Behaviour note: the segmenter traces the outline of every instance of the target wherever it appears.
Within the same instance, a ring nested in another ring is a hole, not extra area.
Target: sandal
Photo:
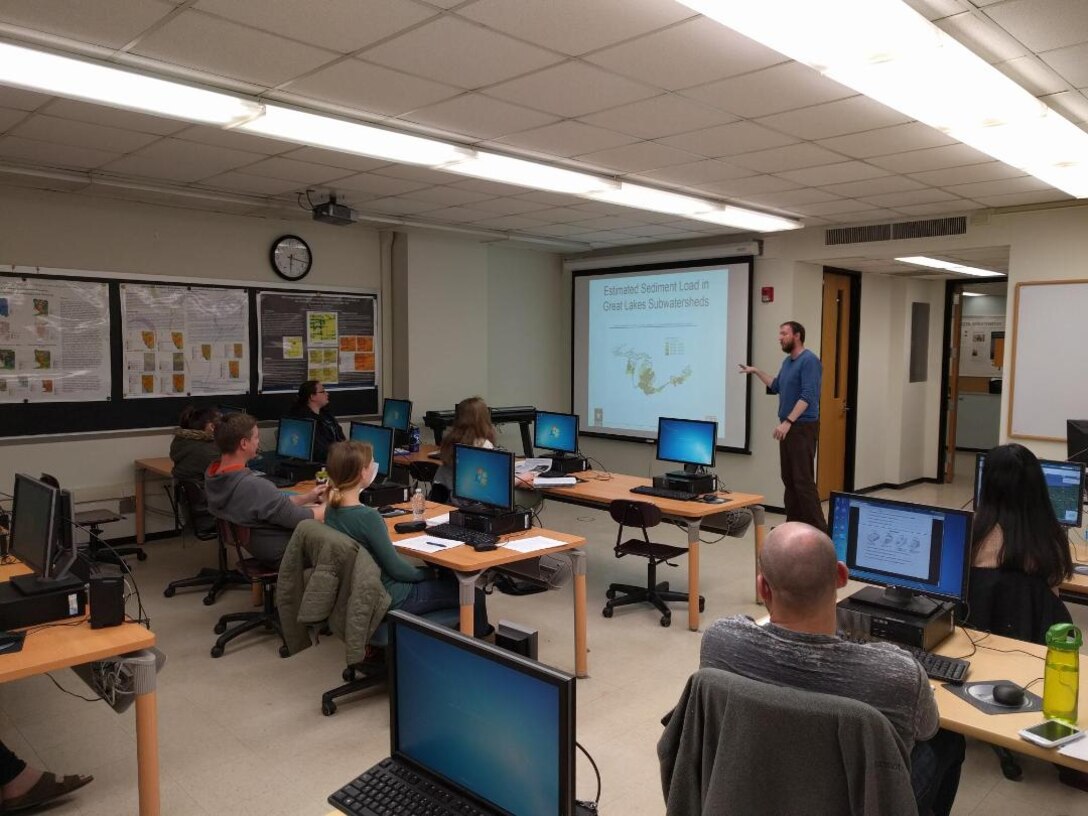
[[[0,806],[0,813],[6,814],[26,810],[43,804],[68,794],[84,786],[93,780],[93,776],[73,775],[67,775],[62,778],[57,778],[55,774],[45,771],[35,784],[23,795],[4,800]]]

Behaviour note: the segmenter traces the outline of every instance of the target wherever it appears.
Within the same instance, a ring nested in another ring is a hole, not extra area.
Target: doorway
[[[855,433],[856,429],[857,363],[858,356],[860,299],[860,275],[855,272],[825,267],[823,274],[823,301],[821,335],[821,357],[823,372],[820,403],[820,426],[816,484],[821,501],[828,499],[832,491],[848,491],[854,488]]]

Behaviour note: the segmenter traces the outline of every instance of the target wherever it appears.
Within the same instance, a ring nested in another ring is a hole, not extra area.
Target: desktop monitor
[[[1077,461],[1088,466],[1088,419],[1068,419],[1067,424],[1067,461]]]
[[[657,452],[656,456],[657,460],[684,463],[686,472],[697,472],[702,467],[709,467],[715,464],[717,425],[716,421],[692,420],[660,417],[658,423]]]
[[[923,595],[938,601],[965,601],[970,560],[972,513],[968,511],[916,504],[857,495],[832,492],[830,503],[830,532],[838,558],[847,565],[851,579],[886,587],[882,604],[928,615],[934,605],[915,600],[914,595]],[[864,599],[872,603],[873,595]]]
[[[48,578],[53,554],[53,543],[56,531],[59,490],[47,483],[23,474],[15,475],[10,552],[38,575]]]
[[[387,398],[383,402],[382,420],[381,425],[395,430],[409,431],[412,407],[412,401]]]
[[[306,461],[312,461],[313,455],[315,428],[315,420],[306,419],[281,418],[279,422],[276,454],[281,457]]]
[[[578,452],[578,442],[579,420],[578,415],[537,411],[535,417],[535,436],[534,443],[536,447],[546,449],[563,454],[570,454]]]
[[[373,450],[374,459],[378,464],[378,477],[375,481],[383,481],[391,474],[393,453],[393,428],[353,421],[350,424],[349,439],[370,444]]]
[[[389,687],[391,751],[394,758],[485,805],[489,811],[520,816],[570,816],[574,814],[576,690],[573,676],[404,612],[394,611],[389,614]]]
[[[514,456],[511,452],[465,445],[455,445],[453,458],[454,480],[452,496],[462,502],[468,502],[481,506],[464,508],[470,512],[508,511],[513,509],[514,477]]]
[[[1039,460],[1042,469],[1050,500],[1059,524],[1066,527],[1080,527],[1082,523],[1082,501],[1085,479],[1085,465],[1077,461]],[[986,453],[978,453],[976,460],[974,490],[974,506],[976,511],[980,500],[982,481],[985,467]]]

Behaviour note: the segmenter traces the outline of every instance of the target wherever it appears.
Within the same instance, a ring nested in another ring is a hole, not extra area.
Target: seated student
[[[472,397],[461,401],[456,406],[453,427],[443,435],[439,457],[441,464],[436,473],[433,484],[444,488],[447,495],[453,491],[453,464],[454,446],[458,444],[470,445],[475,447],[494,448],[497,432],[491,421],[490,410],[484,400],[479,397]]]
[[[972,563],[968,598],[970,602],[968,623],[976,627],[1014,638],[1043,643],[1046,630],[1055,623],[1071,621],[1069,612],[1058,596],[1058,586],[1073,574],[1073,564],[1066,533],[1056,519],[1040,463],[1030,450],[1019,444],[1005,444],[987,452],[972,537]]]
[[[361,504],[358,493],[372,483],[377,474],[378,465],[369,444],[356,441],[335,443],[330,449],[327,466],[331,484],[325,521],[330,527],[346,534],[364,546],[381,569],[383,584],[392,598],[391,608],[417,614],[460,607],[459,585],[455,576],[448,571],[414,566],[402,557],[393,547],[385,521],[375,509]],[[476,637],[484,637],[492,631],[487,618],[484,592],[477,588],[475,592],[474,625]]]
[[[957,791],[965,747],[964,736],[939,729],[939,713],[925,670],[908,654],[894,645],[881,643],[859,644],[837,637],[836,591],[848,582],[847,566],[838,560],[830,537],[815,528],[801,522],[788,522],[773,529],[760,551],[757,585],[771,620],[762,627],[743,615],[719,620],[710,626],[702,638],[700,664],[772,684],[849,697],[869,704],[885,715],[911,754],[911,776],[919,813],[949,814]]]
[[[189,480],[201,482],[209,465],[219,457],[219,452],[214,439],[214,428],[220,418],[220,411],[211,407],[199,408],[190,404],[182,412],[179,419],[179,426],[174,432],[169,454],[173,464],[173,479],[178,480]]]
[[[204,478],[209,511],[217,517],[253,529],[247,549],[253,557],[274,566],[281,558],[295,526],[303,520],[313,518],[324,520],[325,506],[314,504],[324,495],[325,487],[319,486],[304,494],[289,494],[282,492],[269,481],[253,473],[246,464],[259,453],[259,429],[253,417],[243,413],[234,413],[225,417],[215,428],[215,441],[222,455],[208,469]]]
[[[13,813],[33,809],[62,797],[80,788],[93,781],[93,776],[73,775],[58,777],[51,772],[39,770],[30,766],[11,751],[4,743],[0,741],[0,813]]]
[[[288,413],[290,418],[315,420],[315,431],[313,453],[313,461],[325,463],[329,446],[334,443],[346,439],[342,428],[328,407],[329,396],[323,384],[316,380],[307,380],[299,388],[297,401]]]

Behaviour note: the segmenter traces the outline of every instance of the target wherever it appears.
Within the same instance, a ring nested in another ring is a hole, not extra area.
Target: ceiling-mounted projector
[[[348,206],[337,203],[336,195],[330,195],[328,201],[314,206],[312,212],[315,221],[336,225],[349,225],[356,222],[356,212]]]

